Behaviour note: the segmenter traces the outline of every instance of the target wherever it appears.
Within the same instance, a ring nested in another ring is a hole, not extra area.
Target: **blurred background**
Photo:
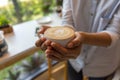
[[[30,20],[41,18],[43,16],[48,15],[55,11],[56,6],[62,5],[62,0],[0,0],[0,19],[1,19],[5,18],[11,22],[9,23],[13,25],[16,24]]]
[[[45,16],[47,16],[55,12],[59,13],[60,11],[61,13],[62,1],[63,0],[0,0],[0,27],[2,27],[4,25],[9,24],[14,25],[28,21],[33,20],[39,19]],[[44,52],[40,51],[39,51],[34,54],[35,55],[30,56],[25,59],[21,61],[16,63],[17,64],[12,65],[9,67],[5,69],[0,71],[0,80],[25,80],[25,77],[27,80],[27,77],[33,77],[31,78],[36,77],[32,75],[31,72],[35,75],[36,73],[36,71],[43,70],[44,72],[45,68],[44,70],[40,67],[42,64],[43,68],[45,66],[47,66],[46,61],[44,54]]]

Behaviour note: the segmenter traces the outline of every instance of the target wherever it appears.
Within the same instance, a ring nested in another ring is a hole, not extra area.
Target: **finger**
[[[45,41],[41,43],[41,48],[42,50],[46,50],[48,46],[49,47],[51,43],[51,41],[49,40],[45,40]]]
[[[46,57],[52,59],[52,60],[61,61],[61,58],[57,57],[59,56],[52,55],[57,53],[51,51],[51,49],[50,51],[48,47],[46,51],[45,50],[46,56]]]
[[[68,53],[67,49],[62,46],[61,45],[54,42],[52,42],[51,45],[54,49],[62,55],[64,55],[64,56]]]
[[[75,34],[75,38],[69,43],[68,43],[67,47],[69,48],[73,48],[80,45],[82,41],[81,39],[81,35],[77,32]]]
[[[50,46],[51,42],[50,40],[46,40],[45,43],[46,46]]]
[[[40,48],[44,51],[47,49],[47,44],[46,46],[45,42],[43,42]]]
[[[59,57],[61,56],[55,55],[53,55],[57,53],[50,53],[44,52],[46,53],[46,57],[52,59],[52,60],[61,61],[65,60],[66,59]]]
[[[45,36],[42,34],[37,33],[38,38],[43,38]]]
[[[82,43],[81,45],[74,48],[69,48],[69,52],[70,51],[68,55],[66,56],[69,58],[76,59],[80,54],[82,46]]]
[[[47,39],[45,38],[41,38],[35,42],[35,45],[38,47],[40,47],[42,43]]]
[[[42,27],[50,28],[52,26],[48,25],[42,25]]]
[[[44,34],[45,31],[49,28],[50,28],[50,26],[44,25],[42,25],[42,26],[38,32],[38,34]]]
[[[49,50],[47,47],[47,50],[45,52],[47,56],[53,56],[57,58],[62,61],[70,59],[76,59],[76,57],[80,54],[78,54],[80,51],[80,46],[78,46],[78,47],[70,49],[67,49],[71,52],[67,53],[63,54],[65,55],[61,55],[61,54],[57,52],[52,49],[53,50]],[[77,53],[75,52],[73,51],[77,51]],[[78,50],[79,48],[79,52]]]
[[[48,49],[44,52],[48,55],[46,56],[52,56],[50,55],[57,57],[55,58],[63,59],[64,57],[59,53],[53,50]]]
[[[54,49],[50,46],[47,46],[48,51],[49,50],[50,50]]]

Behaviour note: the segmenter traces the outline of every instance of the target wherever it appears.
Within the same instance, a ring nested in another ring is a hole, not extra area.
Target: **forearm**
[[[110,45],[112,41],[110,35],[109,34],[104,32],[96,33],[91,33],[83,32],[79,32],[82,37],[81,36],[82,40],[82,43],[85,44],[98,46],[102,46],[106,47]]]

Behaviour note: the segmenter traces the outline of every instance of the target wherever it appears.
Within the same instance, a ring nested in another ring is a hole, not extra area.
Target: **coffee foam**
[[[72,28],[66,27],[56,26],[58,27],[53,27],[49,28],[45,31],[44,36],[48,39],[55,42],[59,43],[64,46],[72,39],[74,38],[75,34],[74,35],[74,30]]]
[[[71,37],[74,36],[74,30],[68,27],[53,27],[48,29],[47,29],[44,34],[45,34],[45,37],[53,39],[66,39]]]

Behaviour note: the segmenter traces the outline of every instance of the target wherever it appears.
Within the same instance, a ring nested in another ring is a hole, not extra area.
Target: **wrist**
[[[81,43],[84,43],[85,41],[85,37],[86,33],[84,32],[79,32],[79,33],[81,37],[80,36]]]

